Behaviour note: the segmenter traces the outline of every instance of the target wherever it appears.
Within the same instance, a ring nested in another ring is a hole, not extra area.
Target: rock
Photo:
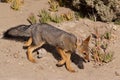
[[[113,25],[113,30],[117,31],[115,30],[117,30],[117,26],[115,25]]]
[[[42,57],[46,55],[47,53],[47,51],[43,48],[42,48],[38,50],[39,56],[40,57]]]
[[[120,76],[120,72],[119,74],[116,70],[115,73],[115,75],[118,76]]]
[[[13,56],[14,58],[18,58],[19,57],[18,53],[14,53]]]

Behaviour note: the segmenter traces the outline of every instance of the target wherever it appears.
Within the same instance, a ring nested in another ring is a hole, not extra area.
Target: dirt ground
[[[113,36],[115,37],[111,42],[109,46],[109,50],[114,52],[114,59],[110,62],[101,66],[94,67],[94,62],[92,61],[88,63],[80,62],[78,59],[76,65],[73,61],[71,65],[75,68],[76,72],[74,73],[68,72],[65,67],[66,66],[59,67],[55,66],[58,61],[52,53],[47,51],[47,50],[43,48],[39,51],[41,52],[43,57],[41,58],[37,58],[36,51],[34,55],[37,61],[37,63],[32,63],[27,60],[26,53],[26,49],[23,49],[23,42],[22,42],[11,40],[2,39],[3,33],[5,31],[8,29],[17,25],[24,24],[29,24],[27,20],[26,20],[30,13],[35,13],[35,15],[38,15],[38,11],[44,8],[44,9],[48,9],[49,7],[47,1],[48,0],[24,0],[25,2],[20,11],[14,11],[11,9],[10,8],[9,4],[4,3],[0,3],[0,80],[120,80],[120,26],[116,25],[115,25],[112,23],[93,22],[93,21],[86,19],[81,19],[78,21],[72,21],[60,23],[59,24],[51,23],[53,25],[68,32],[75,34],[76,36],[81,38],[84,39],[93,32],[94,32],[94,27],[98,27],[101,33],[107,30],[109,26],[110,27],[113,27]],[[62,12],[69,10],[70,9],[64,8],[60,8],[59,11]],[[84,67],[84,69],[82,69],[78,68],[78,64],[79,65]],[[54,48],[50,48],[51,50]]]

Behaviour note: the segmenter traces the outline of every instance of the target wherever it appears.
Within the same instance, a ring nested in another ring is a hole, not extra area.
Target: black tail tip
[[[9,33],[10,30],[6,30],[8,31],[3,32],[3,37],[2,35],[1,39],[5,39],[18,41],[24,41],[28,40],[29,37],[19,36],[13,36],[10,34]]]
[[[28,39],[29,37],[30,36],[19,35],[17,34],[24,31],[30,27],[30,25],[19,25],[15,27],[13,27],[9,29],[4,32],[3,33],[2,39],[7,39],[20,41],[18,40],[22,41],[20,40],[24,41]]]

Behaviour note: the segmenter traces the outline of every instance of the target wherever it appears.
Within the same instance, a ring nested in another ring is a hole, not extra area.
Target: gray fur
[[[53,46],[58,47],[67,51],[71,51],[71,52],[75,51],[75,50],[77,46],[77,37],[76,39],[75,35],[72,34],[64,31],[53,26],[49,24],[44,23],[40,24],[42,23],[36,23],[38,24],[28,25],[20,25],[16,27],[12,28],[8,30],[7,30],[5,34],[12,36],[19,37],[32,37],[33,41],[33,44],[36,45],[41,44],[39,43],[44,42]]]

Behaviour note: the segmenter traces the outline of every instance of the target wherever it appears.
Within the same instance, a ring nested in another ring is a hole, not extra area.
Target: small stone
[[[7,60],[6,63],[11,63],[11,61],[9,60]]]
[[[0,38],[4,37],[3,36],[3,33],[0,33]]]
[[[19,57],[18,53],[14,53],[13,56],[14,58],[18,58]]]
[[[115,25],[113,25],[113,30],[117,31],[115,30],[117,30],[117,26]]]
[[[24,63],[23,62],[19,62],[18,64],[23,66]]]
[[[32,69],[35,71],[36,72],[37,72],[41,70],[44,70],[44,68],[40,65]]]
[[[39,56],[40,57],[42,57],[46,55],[47,53],[47,51],[43,48],[42,48],[38,50]]]
[[[115,73],[115,75],[118,76],[120,76],[120,72],[119,74],[116,70]]]

